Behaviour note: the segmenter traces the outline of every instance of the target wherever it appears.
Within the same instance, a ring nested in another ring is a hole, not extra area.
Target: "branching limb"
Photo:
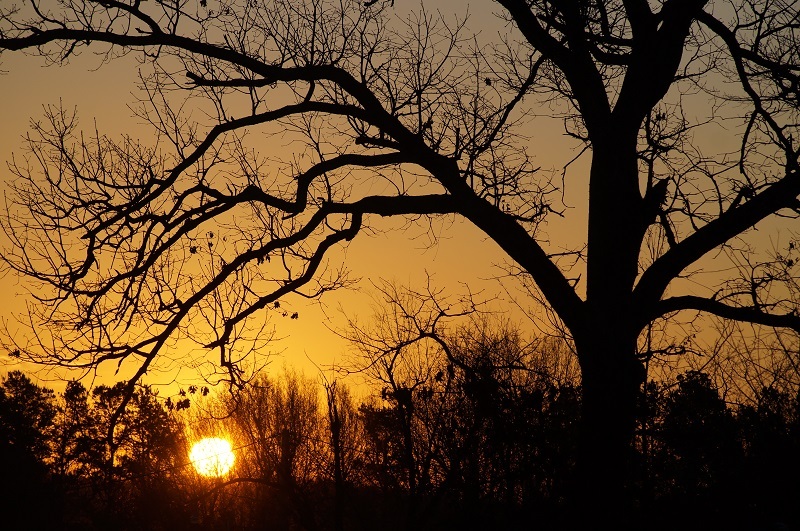
[[[669,297],[661,301],[655,306],[656,312],[650,316],[654,319],[674,312],[692,310],[703,312],[727,319],[737,321],[753,323],[776,328],[788,328],[800,334],[800,316],[797,311],[779,314],[766,312],[762,308],[756,307],[734,306],[715,299],[688,295],[682,296]]]

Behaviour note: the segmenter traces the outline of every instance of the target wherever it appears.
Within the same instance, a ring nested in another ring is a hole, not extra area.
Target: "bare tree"
[[[315,513],[309,509],[309,486],[321,478],[325,464],[322,460],[324,435],[322,414],[319,410],[317,383],[295,373],[287,372],[279,378],[270,379],[263,375],[239,392],[223,397],[224,408],[230,412],[228,419],[231,435],[243,445],[238,476],[228,481],[232,483],[250,482],[261,488],[256,497],[258,508],[285,527],[292,521],[306,529],[315,529]]]
[[[362,324],[352,318],[342,335],[350,341],[355,353],[351,365],[381,391],[382,405],[366,404],[362,408],[367,431],[371,433],[375,464],[391,472],[412,499],[420,498],[423,516],[450,494],[460,501],[460,525],[484,527],[504,527],[503,522],[482,521],[485,500],[506,504],[507,508],[525,506],[535,497],[540,504],[556,503],[571,472],[568,462],[558,462],[559,453],[574,457],[569,429],[558,429],[559,397],[573,396],[579,382],[576,359],[564,341],[551,337],[527,338],[514,323],[489,311],[490,304],[476,303],[471,295],[458,302],[429,286],[423,291],[399,287],[391,282],[376,284],[376,302],[371,320]],[[574,424],[578,416],[565,413],[563,421]],[[425,523],[413,521],[415,511],[411,511],[412,529]]]
[[[465,218],[498,244],[513,265],[529,277],[573,339],[581,367],[583,400],[582,495],[587,519],[619,518],[625,467],[635,426],[635,400],[645,376],[637,341],[651,322],[687,311],[798,331],[796,262],[783,261],[779,275],[762,268],[752,227],[792,226],[800,209],[797,138],[800,67],[796,2],[676,0],[497,0],[510,32],[493,43],[467,38],[461,19],[449,25],[423,8],[407,19],[393,20],[391,2],[206,0],[65,0],[56,6],[34,0],[1,8],[0,50],[26,50],[60,63],[88,45],[108,59],[138,51],[143,67],[139,114],[156,127],[155,145],[78,133],[73,115],[56,108],[31,132],[27,155],[11,163],[13,182],[5,228],[15,247],[3,253],[7,266],[42,283],[41,306],[31,309],[39,340],[17,352],[41,361],[91,366],[106,360],[138,359],[140,378],[176,337],[189,334],[220,353],[220,365],[234,372],[238,355],[233,340],[259,326],[289,292],[314,298],[349,281],[340,266],[326,262],[326,252],[368,229],[370,216],[406,216],[413,222],[454,214]],[[540,225],[552,213],[572,215],[557,206],[560,176],[534,170],[517,124],[543,115],[562,118],[566,131],[591,157],[585,247],[565,250],[550,244]],[[253,149],[246,132],[281,134],[291,151],[275,161]],[[720,123],[736,129],[733,146],[712,137]],[[711,262],[717,277],[695,276]],[[202,314],[210,321],[204,330],[192,328]],[[682,281],[693,275],[700,286]]]
[[[338,380],[329,381],[325,380],[323,384],[327,403],[327,416],[329,436],[329,469],[328,476],[331,476],[333,487],[333,530],[338,531],[345,529],[345,510],[354,481],[359,478],[363,452],[363,427],[360,422],[358,410],[348,387]]]
[[[443,371],[448,359],[449,350],[443,336],[448,320],[473,313],[477,309],[470,299],[453,303],[443,300],[441,291],[432,287],[430,278],[426,290],[420,291],[405,289],[386,281],[375,284],[373,315],[368,323],[360,323],[351,317],[341,335],[350,342],[354,355],[350,365],[363,375],[372,386],[379,385],[382,403],[363,404],[361,410],[365,430],[371,434],[373,463],[385,473],[377,475],[379,480],[392,486],[409,500],[405,508],[405,529],[420,528],[423,500],[427,497],[437,498],[443,472],[438,454],[441,449],[437,436],[447,421],[453,419],[440,408],[433,407],[431,399],[436,388],[448,387],[443,383]]]

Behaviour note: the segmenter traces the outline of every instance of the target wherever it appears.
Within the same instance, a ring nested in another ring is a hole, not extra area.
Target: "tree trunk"
[[[632,452],[632,444],[636,426],[636,404],[645,375],[642,365],[635,357],[635,336],[614,333],[607,328],[596,332],[594,341],[578,344],[582,376],[582,415],[578,445],[576,494],[578,527],[582,529],[624,529],[629,527],[632,507],[625,488],[629,475]]]
[[[646,224],[643,218],[637,159],[637,127],[610,121],[600,137],[592,139],[593,155],[590,182],[587,269],[586,312],[582,322],[573,331],[582,377],[582,413],[579,445],[576,501],[579,505],[578,516],[580,529],[619,529],[625,527],[627,503],[624,489],[635,428],[637,396],[645,377],[643,366],[636,358],[637,324],[638,320],[632,299],[632,293],[638,270],[638,258]]]

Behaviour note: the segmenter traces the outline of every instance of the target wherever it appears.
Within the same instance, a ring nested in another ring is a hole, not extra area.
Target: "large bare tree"
[[[416,15],[395,20],[393,2],[249,0],[29,0],[0,11],[0,50],[24,50],[61,63],[87,46],[111,60],[133,53],[143,62],[138,113],[156,128],[153,143],[79,133],[73,114],[56,107],[31,132],[27,155],[11,163],[10,204],[4,227],[15,246],[4,254],[6,265],[48,287],[31,316],[40,340],[18,353],[43,361],[93,366],[105,360],[139,359],[141,377],[177,336],[208,334],[203,345],[219,350],[221,365],[233,370],[239,353],[231,345],[268,311],[285,312],[280,299],[293,292],[314,298],[349,281],[341,268],[325,255],[369,228],[371,216],[407,216],[413,223],[457,214],[476,226],[505,252],[510,263],[530,279],[573,340],[581,367],[583,400],[582,497],[587,518],[611,518],[619,510],[626,462],[634,428],[635,401],[644,377],[643,360],[654,351],[640,337],[677,313],[696,312],[798,332],[795,244],[783,236],[786,249],[757,249],[752,228],[792,227],[800,210],[797,136],[800,69],[797,2],[753,0],[498,0],[494,5],[508,30],[493,42],[471,37],[457,16],[448,25],[422,8]],[[541,224],[552,214],[575,215],[559,206],[562,178],[532,166],[537,144],[526,142],[521,125],[556,116],[590,159],[585,246],[566,250],[549,242]],[[710,260],[721,273],[704,287],[684,281]],[[713,125],[737,145],[708,136]]]

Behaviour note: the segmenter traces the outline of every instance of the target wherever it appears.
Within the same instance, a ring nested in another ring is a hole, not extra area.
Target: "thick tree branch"
[[[667,314],[680,311],[693,310],[711,314],[727,319],[743,322],[754,323],[777,328],[789,328],[800,334],[800,315],[795,311],[789,313],[779,314],[767,313],[756,307],[741,307],[728,305],[718,300],[695,296],[686,296],[668,297],[655,305],[653,314],[648,316],[652,321]]]
[[[223,61],[246,69],[260,76],[269,83],[297,81],[311,82],[325,80],[336,83],[363,105],[371,117],[380,123],[382,130],[387,134],[399,140],[418,142],[417,136],[404,127],[398,120],[387,113],[375,95],[365,86],[346,71],[333,65],[315,65],[288,67],[269,64],[257,59],[229,48],[174,34],[163,33],[137,36],[81,29],[57,28],[42,31],[22,37],[12,37],[0,38],[0,50],[20,50],[36,47],[40,47],[53,42],[102,42],[126,48],[147,48],[164,46],[183,50],[199,56]]]
[[[202,87],[227,87],[234,88],[238,87],[245,88],[259,88],[271,85],[276,82],[269,79],[243,79],[239,78],[231,79],[209,79],[198,75],[190,71],[186,71],[186,75],[195,86]]]
[[[647,0],[624,0],[622,2],[627,14],[634,40],[639,40],[647,37],[648,33],[653,31],[655,23],[654,17]]]
[[[653,20],[648,18],[649,26],[634,42],[631,58],[613,114],[626,129],[638,130],[642,121],[658,101],[662,99],[672,84],[684,51],[684,44],[695,18],[701,11],[708,0],[670,0],[664,4],[659,14],[660,26],[657,30]]]
[[[413,215],[434,215],[458,213],[458,204],[451,195],[438,194],[421,196],[368,196],[351,203],[326,203],[323,208],[332,213],[355,214],[374,214],[382,216]]]
[[[568,327],[576,331],[583,326],[585,305],[563,273],[555,264],[537,241],[527,233],[523,227],[510,216],[495,208],[486,201],[479,198],[459,198],[460,212],[498,244],[504,252],[530,274],[545,297]]]
[[[515,22],[519,30],[528,42],[561,70],[569,81],[570,87],[578,103],[587,126],[592,131],[596,131],[599,135],[601,125],[610,115],[611,110],[602,79],[591,59],[591,55],[587,53],[580,55],[570,48],[566,47],[552,36],[543,28],[525,0],[498,0]],[[583,35],[583,27],[578,31]]]
[[[674,279],[687,267],[714,249],[752,227],[762,220],[784,208],[791,208],[795,205],[800,194],[800,174],[794,171],[773,184],[747,202],[727,211],[672,247],[652,264],[642,275],[634,291],[636,303],[643,317],[651,313],[647,308],[651,307],[660,299],[670,282]]]

